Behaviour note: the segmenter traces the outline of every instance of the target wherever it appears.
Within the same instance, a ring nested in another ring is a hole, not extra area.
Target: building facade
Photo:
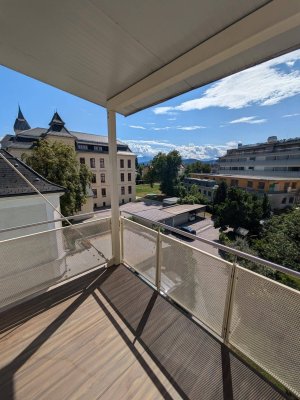
[[[216,180],[212,179],[199,178],[193,177],[187,177],[185,178],[184,179],[184,185],[188,188],[189,188],[194,185],[196,185],[199,191],[203,196],[207,197],[208,200],[213,201],[214,196],[216,191],[218,187]],[[195,173],[190,175],[199,175]]]
[[[292,178],[300,177],[300,138],[295,138],[283,140],[277,140],[277,136],[272,136],[264,143],[259,143],[251,145],[239,145],[237,149],[229,149],[225,155],[219,158],[219,168],[218,172],[223,174],[232,173],[236,175],[267,176]]]
[[[272,177],[253,176],[249,175],[219,174],[191,173],[190,177],[194,179],[205,180],[205,179],[214,180],[218,186],[223,180],[230,187],[237,187],[258,195],[264,195],[265,192],[268,195],[272,209],[282,209],[299,203],[300,199],[300,177],[296,178]]]
[[[31,128],[19,108],[19,113],[14,125],[14,135],[7,135],[2,139],[1,144],[2,148],[8,151],[16,157],[21,158],[23,153],[30,153],[39,140],[56,141],[62,142],[73,147],[76,151],[79,162],[87,165],[93,173],[93,180],[91,185],[92,195],[82,207],[81,212],[88,212],[94,209],[102,207],[110,206],[111,202],[110,185],[111,185],[110,178],[108,138],[104,136],[71,131],[68,130],[63,121],[57,112],[55,112],[49,124],[49,128]],[[127,145],[119,141],[117,141],[117,148],[119,199],[120,204],[126,203],[135,200],[136,195],[135,182],[135,156]]]

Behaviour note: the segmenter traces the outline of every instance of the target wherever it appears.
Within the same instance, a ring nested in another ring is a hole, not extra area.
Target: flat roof
[[[145,210],[135,213],[131,213],[134,215],[138,217],[145,218],[157,222],[171,218],[177,215],[184,214],[184,213],[193,211],[206,207],[205,205],[190,205],[186,204],[188,205],[177,205],[165,207],[163,207],[159,209],[153,209]]]
[[[189,0],[188,7],[185,2],[171,0],[157,1],[114,0],[106,1],[96,0],[87,2],[59,0],[45,1],[32,0],[28,1],[2,1],[0,19],[0,41],[1,64],[29,76],[124,115],[128,115],[262,62],[298,48],[300,44],[300,0],[279,1],[261,0],[242,1],[238,0]]]

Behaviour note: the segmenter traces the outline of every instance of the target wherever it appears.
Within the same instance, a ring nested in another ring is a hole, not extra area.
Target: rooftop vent
[[[277,142],[278,138],[277,140],[277,136],[271,136],[269,137],[268,137],[267,141],[268,143],[272,143]]]

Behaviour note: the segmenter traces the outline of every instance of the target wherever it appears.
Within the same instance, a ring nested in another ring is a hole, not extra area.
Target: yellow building
[[[191,173],[189,177],[199,179],[207,179],[214,180],[218,185],[223,181],[227,182],[228,187],[238,187],[253,193],[260,194],[266,193],[268,195],[272,209],[281,209],[298,203],[300,199],[300,177],[293,178],[283,177],[268,177],[245,175],[221,174]]]
[[[87,165],[93,173],[93,179],[90,194],[86,203],[82,207],[81,212],[89,212],[96,208],[110,206],[111,202],[111,188],[108,149],[108,138],[104,136],[71,131],[66,128],[65,123],[61,118],[57,112],[55,112],[49,124],[49,128],[31,128],[19,108],[19,113],[14,125],[15,135],[7,135],[2,139],[1,144],[2,148],[8,151],[14,156],[20,158],[23,153],[30,153],[39,140],[57,141],[62,142],[75,148],[79,162]],[[118,141],[117,145],[119,200],[120,204],[135,200],[136,195],[135,180],[135,155],[125,143]]]

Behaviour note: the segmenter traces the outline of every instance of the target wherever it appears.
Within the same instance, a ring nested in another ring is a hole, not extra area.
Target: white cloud
[[[282,118],[287,118],[291,117],[300,116],[300,113],[295,113],[291,114],[287,114],[282,116]]]
[[[203,129],[207,128],[204,126],[200,126],[197,125],[193,126],[179,126],[175,128],[179,130],[191,131],[196,130]]]
[[[267,121],[266,119],[255,119],[258,117],[254,116],[250,116],[248,117],[244,117],[234,120],[233,120],[228,123],[233,124],[238,124],[242,123],[253,124],[259,124],[263,123]]]
[[[151,128],[152,130],[157,131],[168,130],[172,129],[176,130],[191,131],[202,129],[204,129],[207,127],[203,126],[196,125],[188,126],[182,126],[178,125],[180,126],[173,126],[155,127]]]
[[[174,117],[173,118],[169,118],[166,120],[170,121],[174,121],[178,118]]]
[[[145,122],[145,124],[150,125],[154,125],[157,123],[153,122]]]
[[[166,107],[162,106],[164,107],[158,107],[153,110],[154,114],[159,115],[163,114],[168,115],[175,115],[178,113],[174,111],[174,107],[170,107],[164,106]]]
[[[170,112],[182,111],[199,110],[211,107],[221,107],[231,109],[238,109],[253,105],[265,106],[276,104],[287,98],[300,94],[300,70],[295,70],[285,71],[280,69],[280,65],[287,64],[292,67],[297,60],[300,60],[300,49],[293,52],[271,60],[259,65],[237,73],[218,81],[209,87],[204,93],[202,97],[184,102],[176,106],[158,107],[152,111],[156,114],[170,114]]]
[[[146,130],[146,128],[142,126],[138,125],[131,125],[128,127],[135,129],[139,129]]]
[[[193,158],[201,160],[210,159],[215,159],[220,156],[225,154],[228,149],[237,147],[237,142],[233,141],[220,145],[204,144],[206,145],[196,145],[192,143],[185,145],[180,145],[172,143],[162,141],[136,140],[127,140],[126,143],[130,146],[131,150],[139,156],[148,156],[153,157],[159,152],[168,152],[172,150],[178,150],[183,158]]]

